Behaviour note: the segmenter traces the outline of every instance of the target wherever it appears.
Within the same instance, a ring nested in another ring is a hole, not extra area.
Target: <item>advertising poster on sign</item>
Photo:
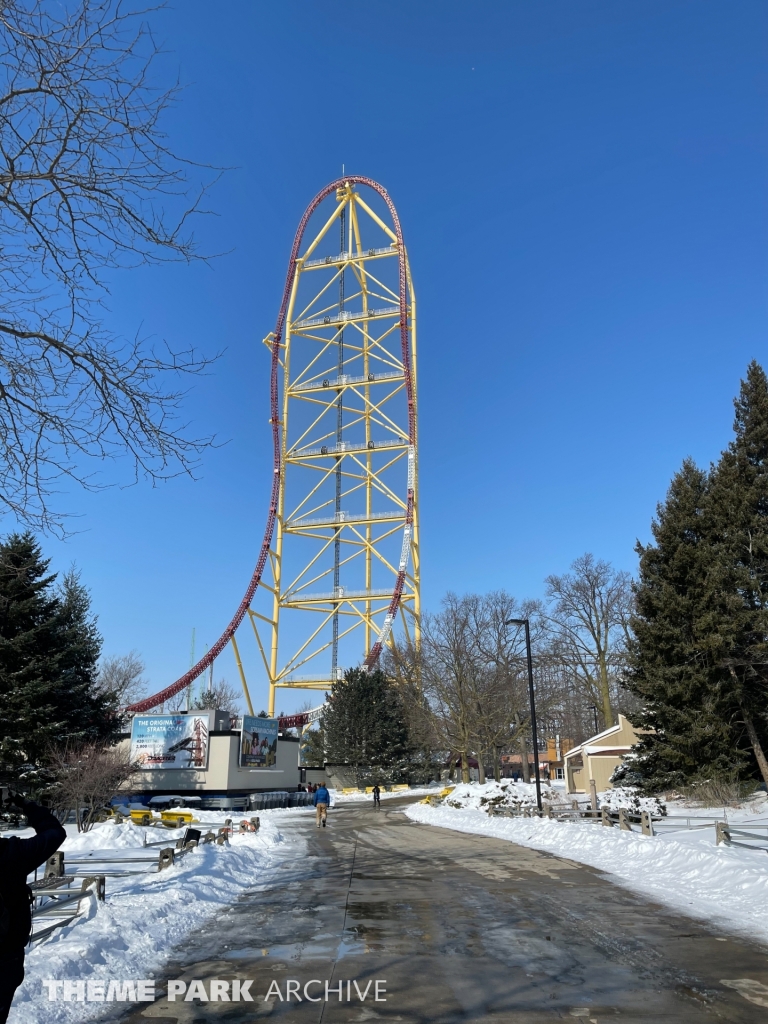
[[[251,716],[243,716],[242,722],[240,756],[240,767],[253,767],[270,768],[275,766],[276,760],[278,733],[278,720]]]
[[[132,722],[130,758],[143,770],[158,769],[206,769],[208,756],[208,714],[198,715],[136,715]]]

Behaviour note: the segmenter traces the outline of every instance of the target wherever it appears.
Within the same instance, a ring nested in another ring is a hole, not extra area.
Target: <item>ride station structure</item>
[[[274,715],[277,688],[328,690],[348,666],[374,667],[398,620],[407,642],[418,644],[420,613],[416,360],[416,302],[402,230],[395,206],[383,187],[369,178],[348,175],[324,187],[306,209],[295,235],[276,327],[264,340],[271,353],[270,408],[274,463],[267,522],[255,569],[236,614],[211,649],[172,685],[127,709],[141,713],[157,707],[196,681],[231,642],[250,714],[254,711],[236,633],[247,619],[269,690],[269,715]],[[311,715],[293,715],[280,720],[284,727],[308,724]]]

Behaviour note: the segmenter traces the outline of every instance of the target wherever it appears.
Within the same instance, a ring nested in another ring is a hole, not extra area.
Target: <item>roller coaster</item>
[[[296,231],[275,329],[263,341],[270,351],[270,419],[273,448],[272,483],[265,531],[252,576],[234,616],[205,656],[167,688],[128,707],[129,712],[145,712],[161,705],[194,683],[231,643],[249,712],[254,711],[236,633],[248,619],[269,690],[269,715],[274,715],[277,688],[327,690],[343,676],[344,665],[375,666],[398,621],[407,640],[418,644],[420,616],[416,370],[416,302],[400,220],[390,196],[382,186],[367,177],[347,176],[327,184],[309,204]],[[283,726],[307,724],[312,714],[282,717]]]

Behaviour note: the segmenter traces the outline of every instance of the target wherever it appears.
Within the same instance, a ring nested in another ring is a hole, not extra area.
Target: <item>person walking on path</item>
[[[66,839],[66,832],[56,818],[46,809],[19,796],[12,796],[8,802],[19,807],[27,819],[28,824],[38,834],[29,838],[12,837],[0,839],[0,1024],[7,1021],[15,991],[23,981],[25,948],[31,932],[31,891],[27,884],[27,876],[46,861]]]
[[[326,827],[327,810],[330,803],[330,795],[323,780],[314,795],[314,804],[316,808],[316,824],[318,828],[322,825],[322,827]]]
[[[380,795],[381,791],[379,785],[375,784],[372,791],[374,802],[374,808],[378,807],[380,810]]]

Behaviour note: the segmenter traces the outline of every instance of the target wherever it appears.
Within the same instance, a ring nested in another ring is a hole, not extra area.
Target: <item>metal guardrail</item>
[[[34,898],[33,906],[31,911],[33,928],[41,917],[55,916],[59,918],[43,928],[35,928],[29,939],[30,945],[45,939],[58,929],[74,922],[83,912],[81,908],[83,901],[101,900],[105,899],[105,884],[104,875],[90,875],[83,879],[80,890],[72,890],[71,886],[75,879],[73,875],[56,877],[48,876],[40,883],[36,882],[31,886]],[[76,905],[74,913],[66,912],[66,908]],[[65,916],[60,916],[63,910]]]
[[[227,818],[224,825],[218,827],[218,833],[210,830],[203,835],[200,829],[187,828],[184,836],[177,840],[175,846],[169,846],[167,839],[120,851],[109,850],[105,852],[94,850],[84,855],[80,852],[66,859],[63,851],[56,852],[45,862],[43,879],[37,879],[37,870],[30,886],[33,896],[32,918],[34,923],[42,917],[61,917],[43,928],[35,930],[30,937],[30,944],[44,940],[59,928],[71,924],[82,914],[81,902],[93,899],[103,901],[106,896],[106,879],[145,874],[152,868],[158,872],[174,865],[179,859],[199,845],[209,844],[228,845],[233,830],[231,818]],[[256,832],[259,828],[259,819],[255,816],[246,827],[247,831]],[[152,848],[159,848],[156,857],[133,854]],[[130,867],[125,870],[110,870],[114,866],[121,868],[128,865],[142,865],[138,868]],[[74,906],[75,913],[61,912]],[[196,822],[202,825],[210,824],[217,827],[218,823]],[[80,890],[72,888],[81,879]],[[307,798],[310,794],[294,794]]]
[[[398,249],[396,243],[392,243],[391,245],[386,247],[370,248],[357,253],[353,251],[343,251],[336,255],[332,255],[307,261],[303,265],[303,269],[317,268],[326,265],[333,265],[345,262],[379,256],[398,255]]]
[[[286,529],[322,526],[326,525],[331,526],[341,525],[349,523],[360,523],[375,522],[387,520],[405,520],[405,514],[402,510],[392,512],[362,513],[339,512],[333,516],[288,520],[285,525]]]
[[[93,899],[104,901],[106,897],[106,879],[145,874],[152,869],[159,872],[173,866],[182,857],[201,844],[227,845],[233,829],[231,819],[216,832],[209,831],[203,835],[200,830],[188,828],[184,836],[177,840],[175,846],[169,846],[167,840],[146,844],[138,850],[160,847],[156,856],[132,856],[136,848],[127,848],[124,856],[118,851],[91,851],[85,857],[76,854],[67,859],[61,850],[46,860],[44,877],[39,881],[36,877],[30,886],[34,899],[32,910],[33,925],[42,917],[59,917],[64,910],[64,916],[43,928],[33,931],[29,939],[30,944],[44,940],[59,928],[73,923],[82,913],[81,902]],[[137,865],[143,866],[124,870],[109,870],[110,866]],[[251,818],[251,831],[259,831],[259,818]],[[75,914],[67,913],[65,909],[75,907]],[[81,879],[80,890],[72,888]]]
[[[361,590],[356,590],[339,586],[333,592],[305,593],[299,591],[283,595],[282,601],[286,605],[302,603],[368,599],[390,599],[392,595],[392,588],[381,588]]]
[[[569,809],[549,806],[541,813],[534,807],[490,807],[487,812],[492,816],[533,818],[544,817],[556,820],[599,824],[605,827],[617,827],[632,832],[638,824],[643,834],[649,836],[666,835],[684,831],[698,831],[714,828],[716,845],[734,846],[759,852],[768,852],[768,823],[746,823],[750,828],[742,828],[716,816],[682,815],[652,815],[649,811],[631,812],[625,809],[614,811],[606,807],[596,810],[573,807]],[[758,834],[755,829],[765,830],[763,834]]]
[[[384,383],[395,381],[404,380],[405,376],[402,370],[393,370],[384,372],[355,375],[343,374],[333,378],[318,378],[300,383],[294,383],[289,390],[293,393],[328,389],[332,390],[336,388],[361,384]]]
[[[607,827],[618,826],[621,830],[634,831],[633,827],[638,825],[643,834],[652,836],[662,831],[672,831],[683,830],[682,826],[668,829],[664,826],[670,818],[666,816],[653,816],[650,811],[633,812],[623,808],[614,810],[605,806],[597,810],[590,808],[584,809],[574,806],[570,808],[548,805],[541,815],[537,808],[526,806],[518,808],[489,808],[489,815],[516,817],[545,817],[560,821],[582,822],[598,824]],[[711,827],[718,819],[711,819],[705,823],[691,828]],[[682,817],[687,821],[697,819]]]
[[[718,822],[725,820],[718,816],[678,815],[667,815],[658,818],[654,818],[654,822],[658,822],[658,827],[665,831],[671,832],[676,831],[686,831],[710,828]],[[686,825],[677,824],[684,821]]]
[[[389,316],[400,316],[400,306],[390,306],[364,311],[343,310],[329,315],[320,315],[296,321],[290,325],[293,332],[311,327],[336,325],[342,323],[379,318]]]
[[[277,792],[275,793],[253,794],[250,798],[250,808],[254,810],[285,809],[308,806],[312,805],[314,795],[306,792]]]
[[[395,439],[372,440],[367,442],[345,442],[329,445],[323,445],[307,448],[296,448],[289,451],[286,456],[287,462],[293,462],[307,457],[330,456],[336,456],[359,453],[376,450],[388,450],[409,447],[407,437],[400,436]]]
[[[728,846],[735,846],[759,852],[768,852],[768,825],[752,824],[750,828],[762,828],[767,830],[765,835],[759,835],[751,831],[731,825],[726,822],[719,822],[716,826],[716,843]],[[743,841],[745,839],[755,841],[764,845],[756,846]]]

